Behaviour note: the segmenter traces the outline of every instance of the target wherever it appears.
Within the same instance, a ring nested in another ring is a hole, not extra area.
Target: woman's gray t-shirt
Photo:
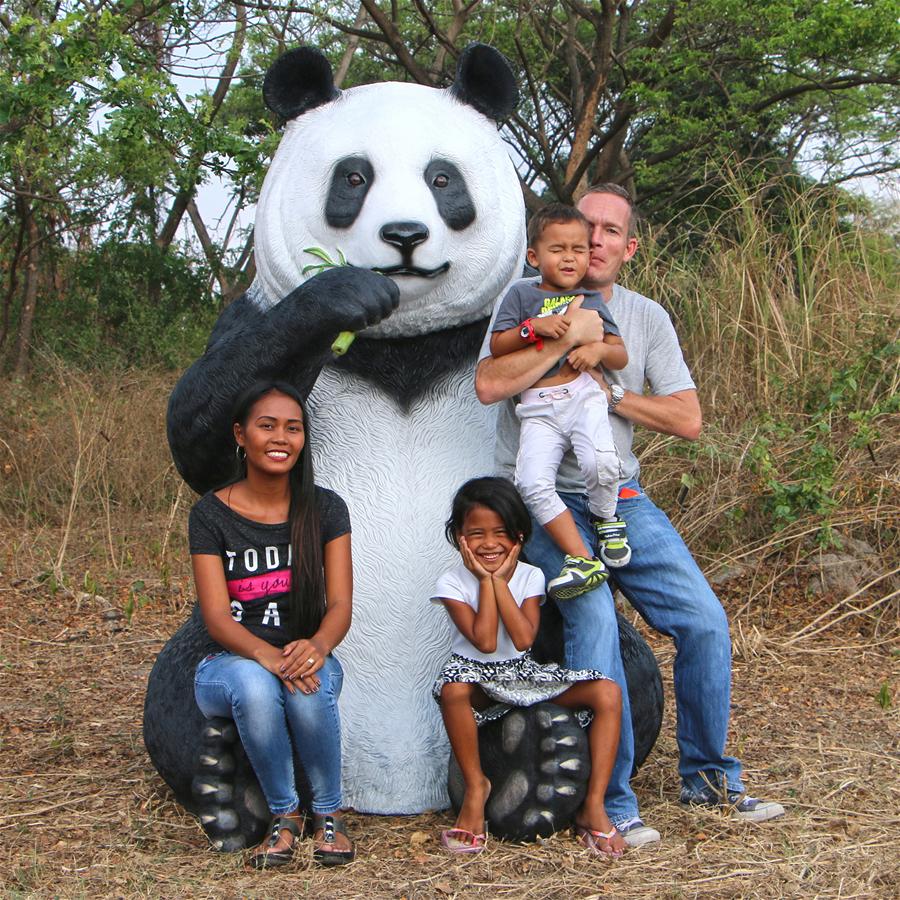
[[[256,636],[275,646],[281,647],[297,637],[288,630],[292,556],[289,523],[265,524],[246,518],[233,510],[213,492],[208,492],[193,506],[189,518],[189,536],[190,554],[217,555],[222,560],[233,618]],[[315,493],[322,547],[351,530],[347,506],[339,494],[316,485]],[[223,650],[210,636],[204,646],[204,656]]]

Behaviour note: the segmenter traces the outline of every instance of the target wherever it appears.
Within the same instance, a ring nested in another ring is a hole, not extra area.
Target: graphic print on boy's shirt
[[[578,294],[563,295],[548,297],[543,300],[540,311],[537,315],[538,318],[550,315],[563,315],[567,312],[569,304],[577,298]]]

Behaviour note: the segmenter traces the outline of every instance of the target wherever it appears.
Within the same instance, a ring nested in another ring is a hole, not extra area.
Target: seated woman
[[[315,848],[314,859],[324,866],[351,862],[355,851],[341,820],[341,752],[338,708],[343,672],[332,651],[346,635],[351,621],[352,576],[349,515],[339,495],[314,485],[308,422],[300,395],[287,383],[269,382],[252,385],[237,401],[232,419],[241,473],[235,481],[202,497],[191,510],[189,522],[190,549],[197,593],[209,640],[195,677],[195,697],[203,715],[232,717],[274,819],[269,838],[252,852],[248,862],[256,869],[289,864],[303,825],[294,772],[294,753],[299,757],[311,789]]]

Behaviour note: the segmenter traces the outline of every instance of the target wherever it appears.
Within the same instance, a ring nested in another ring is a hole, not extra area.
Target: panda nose
[[[423,223],[415,221],[398,221],[385,224],[380,231],[380,236],[385,242],[398,248],[405,254],[409,253],[417,246],[427,240],[429,233],[427,226]]]

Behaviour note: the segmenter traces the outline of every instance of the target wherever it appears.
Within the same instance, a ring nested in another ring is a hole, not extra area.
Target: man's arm
[[[476,394],[482,403],[488,405],[511,397],[530,387],[575,346],[604,339],[602,321],[595,311],[580,309],[581,301],[577,300],[572,302],[563,318],[569,321],[570,326],[561,338],[544,340],[542,349],[538,350],[535,344],[498,358],[488,357],[481,360],[476,369],[475,384]]]
[[[684,390],[663,396],[638,394],[627,390],[613,412],[637,424],[659,433],[672,435],[689,440],[698,440],[702,427],[702,415],[696,390]],[[593,372],[594,376],[611,401],[611,393],[608,385],[599,372]]]

